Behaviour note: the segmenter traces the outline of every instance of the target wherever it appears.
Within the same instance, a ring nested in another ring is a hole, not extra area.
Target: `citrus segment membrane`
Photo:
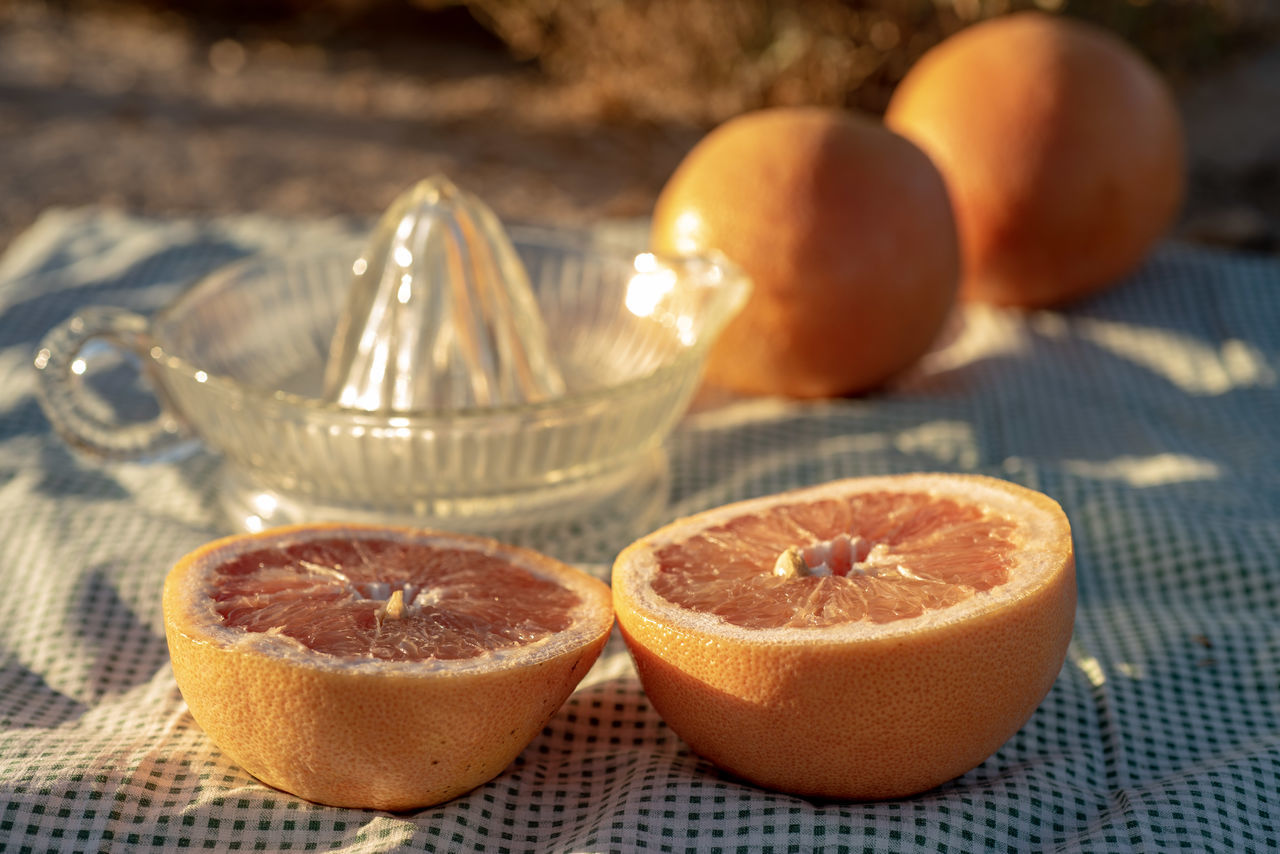
[[[652,584],[655,593],[686,608],[717,615],[729,623],[752,628],[823,626],[863,621],[885,623],[945,608],[1006,582],[1017,545],[1013,536],[1015,521],[980,507],[922,493],[870,491],[839,499],[776,505],[749,515],[740,515],[655,550],[658,570]]]
[[[341,657],[366,657],[388,661],[456,660],[485,656],[499,650],[532,644],[570,627],[579,595],[502,557],[464,549],[382,539],[329,538],[254,550],[236,556],[213,569],[210,593],[224,627],[287,636],[313,651]]]

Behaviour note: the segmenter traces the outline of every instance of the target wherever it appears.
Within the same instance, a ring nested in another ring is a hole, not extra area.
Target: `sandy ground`
[[[482,196],[505,218],[572,225],[605,216],[644,216],[669,172],[704,130],[678,121],[641,120],[599,102],[581,82],[550,83],[529,63],[516,62],[480,30],[453,19],[415,34],[372,32],[330,51],[282,40],[239,41],[172,15],[123,13],[119,9],[0,0],[0,250],[49,206],[106,205],[153,214],[255,211],[287,215],[376,214],[413,181],[439,171]],[[1191,192],[1178,234],[1190,239],[1274,252],[1280,242],[1280,48],[1263,44],[1180,87],[1191,152]]]

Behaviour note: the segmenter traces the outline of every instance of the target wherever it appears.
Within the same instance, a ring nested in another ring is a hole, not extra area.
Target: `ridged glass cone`
[[[549,352],[546,330],[524,266],[496,215],[480,199],[439,176],[423,180],[397,198],[382,216],[355,267],[350,294],[333,339],[325,373],[324,398],[341,406],[376,412],[422,412],[517,404],[554,398],[564,393],[564,381]]]

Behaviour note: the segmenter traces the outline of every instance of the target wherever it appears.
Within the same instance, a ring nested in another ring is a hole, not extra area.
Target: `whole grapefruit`
[[[944,173],[954,205],[964,261],[961,295],[968,299],[1029,308],[1055,306],[1103,290],[1135,269],[1177,216],[1185,191],[1185,134],[1173,95],[1159,73],[1122,40],[1097,26],[1045,13],[1021,12],[975,24],[930,49],[910,70],[893,93],[884,118],[887,126],[918,143]]]
[[[933,343],[953,306],[959,273],[958,240],[944,181],[930,160],[913,144],[866,117],[831,107],[770,108],[743,114],[715,128],[689,151],[660,192],[652,219],[652,244],[657,251],[681,254],[717,250],[739,265],[755,282],[752,296],[711,348],[707,366],[707,381],[744,393],[814,398],[870,391],[914,363]]]

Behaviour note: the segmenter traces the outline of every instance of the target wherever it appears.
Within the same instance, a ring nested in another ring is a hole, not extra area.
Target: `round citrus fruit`
[[[739,265],[755,283],[752,296],[711,347],[706,370],[707,381],[742,393],[818,397],[867,392],[913,364],[933,344],[953,305],[960,270],[955,222],[943,179],[928,158],[913,144],[856,113],[831,108],[770,108],[741,115],[717,127],[690,150],[661,190],[652,216],[651,241],[656,250],[678,254],[718,251]]]
[[[613,624],[607,585],[543,555],[475,537],[382,527],[320,525],[288,527],[215,541],[182,558],[167,575],[163,597],[165,627],[175,678],[195,720],[227,756],[265,783],[307,799],[329,805],[397,810],[431,805],[455,797],[497,776],[523,750],[570,694],[598,656]]]
[[[1059,505],[1043,494],[996,479],[958,475],[918,474],[846,480],[721,507],[671,524],[627,547],[614,564],[612,586],[617,619],[648,697],[668,725],[696,752],[733,774],[764,787],[806,796],[846,799],[898,798],[929,789],[972,769],[993,753],[1029,719],[1061,670],[1072,629],[1076,595],[1070,526]]]
[[[964,266],[961,294],[966,298],[1028,308],[1054,306],[1105,289],[1136,268],[1177,216],[1185,190],[1185,136],[1173,94],[1158,73],[1128,44],[1097,26],[1037,12],[1022,12],[977,24],[941,42],[920,58],[893,92],[884,120],[889,127],[918,143],[933,159],[946,178],[956,213]]]

